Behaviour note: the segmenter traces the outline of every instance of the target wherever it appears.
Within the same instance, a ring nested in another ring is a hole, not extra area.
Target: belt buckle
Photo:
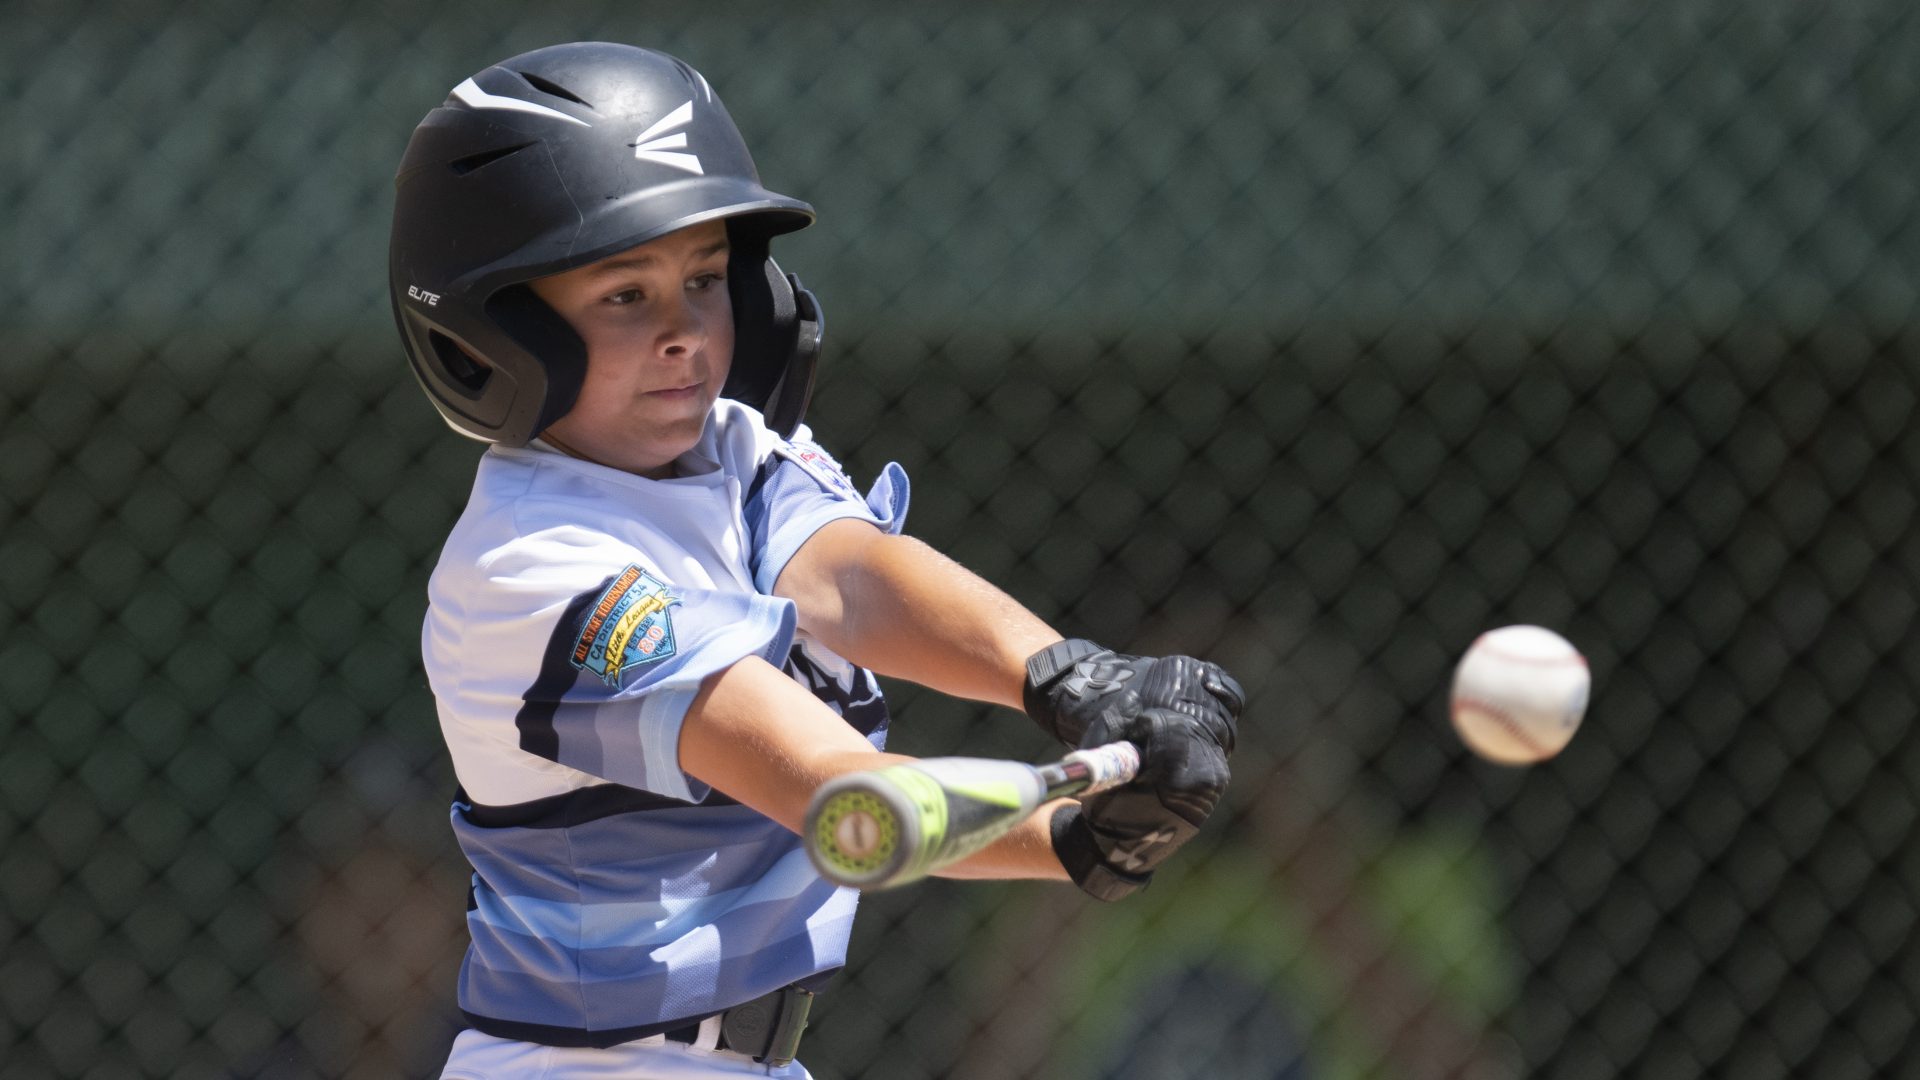
[[[727,1010],[722,1019],[722,1044],[727,1049],[752,1055],[755,1062],[778,1067],[784,1066],[794,1061],[815,993],[795,986],[789,986]]]

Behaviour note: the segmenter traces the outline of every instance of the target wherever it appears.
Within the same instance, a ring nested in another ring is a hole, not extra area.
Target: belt
[[[749,1055],[757,1062],[778,1067],[788,1065],[795,1058],[815,993],[795,986],[789,986],[731,1008],[720,1014],[721,1019],[718,1049]],[[701,1024],[697,1022],[661,1033],[668,1040],[689,1044],[698,1042]]]

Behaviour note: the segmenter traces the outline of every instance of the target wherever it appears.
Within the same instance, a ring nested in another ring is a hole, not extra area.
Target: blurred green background
[[[0,187],[6,209],[0,327],[0,1076],[13,1077],[434,1076],[453,1032],[466,872],[443,819],[453,786],[416,653],[426,578],[480,451],[446,431],[406,374],[384,295],[391,173],[414,123],[466,75],[515,51],[590,37],[660,47],[701,68],[723,95],[771,186],[815,202],[822,222],[778,247],[827,307],[829,348],[811,422],[861,482],[898,459],[916,484],[910,530],[1007,588],[1063,630],[1144,651],[1187,650],[1228,664],[1252,694],[1228,809],[1144,897],[1100,908],[1061,888],[936,882],[867,900],[850,969],[822,1004],[803,1057],[819,1078],[1891,1076],[1920,1049],[1920,781],[1916,394],[1920,378],[1920,17],[1895,0],[1624,3],[785,4],[54,2],[0,4]],[[1450,665],[1479,631],[1514,621],[1555,626],[1587,651],[1597,682],[1587,725],[1561,759],[1524,771],[1471,760],[1447,726]],[[1049,748],[1022,718],[895,687],[896,749],[1041,758]]]

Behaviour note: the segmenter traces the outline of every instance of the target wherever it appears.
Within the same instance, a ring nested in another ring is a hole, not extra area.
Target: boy
[[[901,532],[909,491],[895,464],[863,496],[801,425],[821,336],[818,304],[769,258],[770,238],[812,223],[809,205],[763,188],[738,132],[705,79],[678,59],[623,45],[577,42],[512,57],[463,82],[416,129],[398,174],[390,269],[394,311],[415,376],[451,427],[492,444],[432,578],[422,651],[460,786],[451,823],[474,869],[459,998],[471,1028],[456,1039],[445,1077],[807,1076],[793,1058],[812,992],[843,963],[857,896],[816,876],[795,834],[811,793],[828,778],[901,760],[882,751],[888,720],[874,671],[1025,711],[1069,746],[1128,738],[1142,747],[1141,779],[1113,793],[1045,806],[1008,836],[944,872],[951,876],[1071,880],[1102,900],[1134,892],[1203,822],[1223,792],[1242,694],[1223,670],[1190,658],[1135,658],[1062,637],[1005,595]]]

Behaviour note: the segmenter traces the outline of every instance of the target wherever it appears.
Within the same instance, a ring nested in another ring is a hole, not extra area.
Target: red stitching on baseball
[[[1462,707],[1477,709],[1501,726],[1514,740],[1538,759],[1550,758],[1554,753],[1536,741],[1504,710],[1490,703],[1470,697],[1456,697],[1451,704],[1451,714],[1456,726],[1460,727],[1459,716]]]

